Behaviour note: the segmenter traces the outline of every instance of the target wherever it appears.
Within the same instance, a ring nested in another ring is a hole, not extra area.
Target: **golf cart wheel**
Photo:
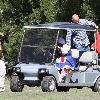
[[[10,88],[12,92],[22,92],[22,91],[24,87],[23,83],[22,85],[22,80],[17,76],[13,76],[12,74],[10,82]]]
[[[100,92],[100,76],[96,81],[96,82],[93,88],[91,89],[95,92]]]
[[[65,92],[69,91],[70,88],[69,87],[57,86],[57,91],[60,92]]]
[[[41,88],[43,92],[51,92],[55,90],[56,86],[56,82],[54,77],[52,76],[45,76],[42,81],[41,84]]]

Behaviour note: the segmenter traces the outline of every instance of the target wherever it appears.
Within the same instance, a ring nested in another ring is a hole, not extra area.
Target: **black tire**
[[[58,92],[65,92],[69,91],[69,89],[71,88],[62,86],[58,86],[56,87]]]
[[[83,87],[77,87],[77,89],[83,89]]]
[[[100,76],[96,81],[94,87],[92,87],[92,91],[96,92],[100,92]]]
[[[55,90],[56,88],[56,82],[54,77],[52,76],[45,76],[41,82],[41,88],[43,92],[51,92]]]
[[[22,92],[22,91],[24,87],[23,83],[22,85],[22,80],[17,76],[13,76],[12,74],[10,82],[10,88],[12,92]]]

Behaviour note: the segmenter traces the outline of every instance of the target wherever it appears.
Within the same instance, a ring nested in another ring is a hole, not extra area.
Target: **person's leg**
[[[66,65],[62,68],[61,74],[59,76],[59,82],[65,81],[63,80],[65,76],[69,73],[70,69],[70,66]]]
[[[85,46],[84,49],[84,51],[90,51],[90,47],[89,46]]]
[[[75,48],[81,51],[90,51],[90,47],[89,46],[85,46],[83,43],[82,46],[79,42],[79,44],[75,44]]]
[[[5,89],[5,75],[1,75],[3,76],[0,76],[0,92],[3,92]]]

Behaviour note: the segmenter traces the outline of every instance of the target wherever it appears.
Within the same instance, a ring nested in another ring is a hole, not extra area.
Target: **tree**
[[[95,18],[96,23],[100,26],[100,9],[99,11],[100,7],[100,0],[94,0],[96,1],[92,0],[89,0],[89,4],[91,8],[92,8],[94,12],[96,17]]]
[[[22,32],[23,34],[22,29],[23,25],[36,24],[48,22],[61,21],[71,21],[71,18],[72,14],[76,13],[79,14],[81,18],[90,18],[94,20],[96,20],[96,22],[100,23],[100,18],[99,20],[100,15],[99,12],[100,14],[99,7],[100,9],[99,3],[100,5],[100,0],[64,0],[0,0],[0,32],[4,33],[5,35],[5,36],[4,40],[3,45],[5,49],[5,55],[6,55],[8,59],[12,60],[13,59],[17,57],[15,56],[18,56],[19,49],[21,40]]]

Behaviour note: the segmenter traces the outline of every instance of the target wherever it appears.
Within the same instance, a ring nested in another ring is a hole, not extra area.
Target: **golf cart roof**
[[[42,24],[34,25],[30,25],[22,27],[25,28],[30,29],[28,28],[32,29],[30,28],[35,29],[42,29],[40,28],[45,29],[60,29],[69,30],[67,29],[74,30],[79,30],[92,31],[96,31],[96,29],[95,28],[91,26],[85,25],[74,24],[69,22],[54,22],[50,23]]]

